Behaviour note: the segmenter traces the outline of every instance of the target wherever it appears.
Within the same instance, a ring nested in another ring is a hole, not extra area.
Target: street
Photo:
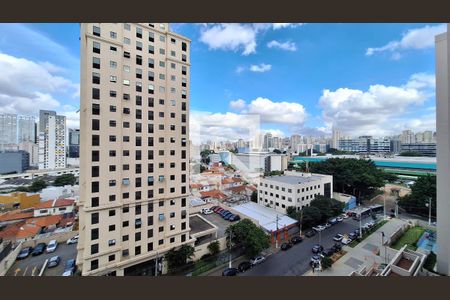
[[[240,276],[299,276],[310,270],[310,260],[312,255],[313,255],[311,250],[314,244],[319,243],[319,232],[313,237],[309,238],[305,237],[303,241],[286,251],[281,251],[266,258],[266,261],[239,275]],[[333,238],[337,233],[347,234],[359,228],[359,222],[349,218],[321,232],[321,243],[325,249],[330,247],[336,243]],[[362,220],[362,224],[368,222],[372,219],[369,217]]]

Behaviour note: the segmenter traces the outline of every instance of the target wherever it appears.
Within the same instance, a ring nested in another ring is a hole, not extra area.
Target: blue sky
[[[202,134],[221,139],[240,137],[254,115],[260,119],[260,127],[279,135],[302,134],[329,134],[332,123],[349,135],[367,134],[380,135],[393,134],[407,128],[417,131],[435,128],[434,61],[434,35],[446,30],[444,24],[299,24],[277,23],[273,24],[171,24],[171,30],[191,38],[191,107],[193,128],[202,128]],[[69,126],[76,127],[79,95],[79,24],[0,24],[0,68],[9,71],[0,76],[0,112],[13,112],[37,115],[38,109],[54,109],[67,115]]]

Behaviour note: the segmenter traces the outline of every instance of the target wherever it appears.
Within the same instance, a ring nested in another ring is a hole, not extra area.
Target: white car
[[[257,256],[250,259],[250,262],[252,266],[262,263],[264,260],[265,262],[265,257],[260,255],[261,256]]]
[[[333,238],[333,240],[338,242],[342,240],[344,237],[342,234],[336,234]]]
[[[73,237],[68,239],[66,243],[68,245],[73,244],[78,242],[79,235],[77,235]]]
[[[321,225],[318,225],[318,226],[311,228],[316,231],[318,231],[316,232],[322,231],[327,228]]]
[[[350,217],[346,214],[342,214],[341,217],[344,219],[346,219]]]
[[[62,275],[63,276],[72,276],[73,275],[73,271],[71,270],[67,270],[69,271],[65,271]]]
[[[342,217],[338,217],[335,219],[339,222],[342,222],[343,220],[343,218]]]
[[[214,212],[212,210],[208,208],[205,208],[201,210],[201,213],[206,215],[211,214]]]
[[[348,237],[344,237],[341,241],[342,244],[347,245],[353,241],[349,238]]]
[[[55,251],[56,249],[58,244],[56,240],[51,240],[48,245],[47,244],[46,251],[47,253],[51,253]]]

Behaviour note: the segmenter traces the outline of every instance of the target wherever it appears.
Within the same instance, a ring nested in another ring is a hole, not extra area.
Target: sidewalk
[[[396,231],[402,226],[407,223],[405,220],[396,219],[392,219],[353,248],[346,246],[342,249],[347,252],[347,253],[332,265],[332,267],[321,272],[314,272],[310,271],[304,274],[304,276],[349,276],[351,272],[360,270],[365,267],[370,268],[390,261],[397,251],[389,251],[389,247],[383,247],[381,239],[381,232],[384,232],[386,238],[388,237]]]

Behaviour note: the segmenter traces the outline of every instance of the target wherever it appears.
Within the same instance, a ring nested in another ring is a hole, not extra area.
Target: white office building
[[[262,178],[258,187],[258,203],[262,205],[270,207],[281,213],[286,213],[287,207],[294,206],[298,210],[305,206],[309,206],[311,201],[318,195],[322,195],[331,198],[333,194],[333,179],[331,175],[326,175],[309,173],[305,173],[293,171],[285,171],[284,175],[278,176],[270,176]]]
[[[66,117],[58,115],[53,111],[48,111],[40,110],[39,131],[39,169],[51,169],[66,168]]]

